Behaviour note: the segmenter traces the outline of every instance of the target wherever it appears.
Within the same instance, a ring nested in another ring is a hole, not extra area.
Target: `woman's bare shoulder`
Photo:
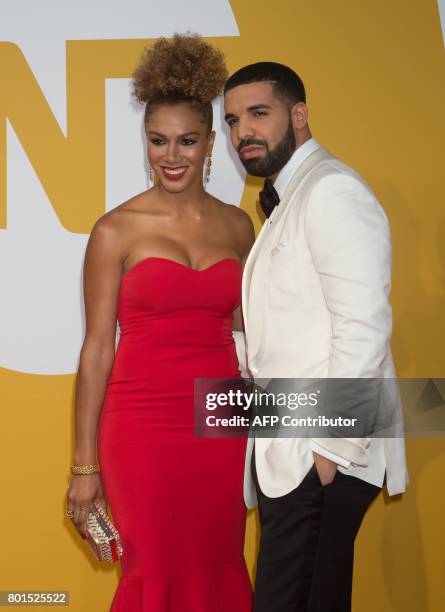
[[[215,198],[216,203],[218,204],[219,208],[226,218],[233,223],[237,224],[241,224],[242,227],[248,227],[253,226],[251,219],[248,213],[247,213],[238,206],[234,204],[226,203],[222,201]]]
[[[245,235],[250,239],[254,238],[254,227],[250,215],[238,206],[233,204],[226,203],[219,201],[223,213],[231,224],[232,224],[235,230]]]
[[[105,213],[95,221],[94,227],[99,229],[99,231],[107,232],[111,233],[115,231],[122,230],[125,225],[129,223],[140,213],[147,213],[147,205],[151,198],[147,190],[134,196]]]
[[[255,239],[255,233],[253,224],[251,218],[248,213],[243,210],[237,205],[225,203],[219,200],[218,201],[221,211],[225,218],[226,222],[230,227],[231,232],[236,236],[241,246],[243,251],[249,251]]]
[[[136,195],[105,213],[94,222],[90,237],[90,242],[102,244],[105,248],[108,246],[115,250],[125,252],[126,244],[134,226],[141,213],[147,212],[147,191]]]

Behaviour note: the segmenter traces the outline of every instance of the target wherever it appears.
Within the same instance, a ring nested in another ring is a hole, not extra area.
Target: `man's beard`
[[[238,152],[245,146],[257,144],[266,147],[266,155],[262,159],[261,157],[248,159],[245,160],[240,157],[242,163],[248,173],[253,176],[264,177],[269,177],[278,173],[285,165],[289,160],[295,151],[296,147],[295,135],[291,121],[289,121],[288,128],[283,138],[271,152],[266,142],[262,140],[254,139],[247,139],[241,142],[238,148]]]

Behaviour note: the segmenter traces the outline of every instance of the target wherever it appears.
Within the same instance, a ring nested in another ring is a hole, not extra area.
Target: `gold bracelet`
[[[71,468],[71,473],[76,475],[80,474],[83,475],[87,475],[95,473],[100,472],[100,465],[98,464],[92,464],[88,465],[72,465]]]

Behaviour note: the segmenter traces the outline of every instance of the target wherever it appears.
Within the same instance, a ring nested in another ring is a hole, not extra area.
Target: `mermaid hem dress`
[[[242,269],[238,260],[227,258],[199,272],[169,259],[150,257],[141,261],[123,275],[118,298],[119,341],[107,386],[98,429],[98,451],[102,481],[113,519],[122,539],[121,577],[110,608],[111,612],[251,612],[252,590],[243,554],[246,512],[243,497],[243,479],[246,438],[197,438],[194,429],[194,378],[241,378],[232,333],[232,313],[240,302]]]

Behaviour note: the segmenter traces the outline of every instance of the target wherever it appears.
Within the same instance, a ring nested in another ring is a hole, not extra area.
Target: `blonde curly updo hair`
[[[189,104],[195,111],[201,112],[209,132],[212,130],[213,114],[211,101],[221,92],[228,75],[222,52],[205,41],[197,34],[181,34],[175,33],[172,39],[161,38],[150,48],[146,48],[141,61],[133,75],[134,93],[139,102],[146,104],[145,115],[146,123],[151,115],[159,106],[166,104],[171,105],[182,103]]]

